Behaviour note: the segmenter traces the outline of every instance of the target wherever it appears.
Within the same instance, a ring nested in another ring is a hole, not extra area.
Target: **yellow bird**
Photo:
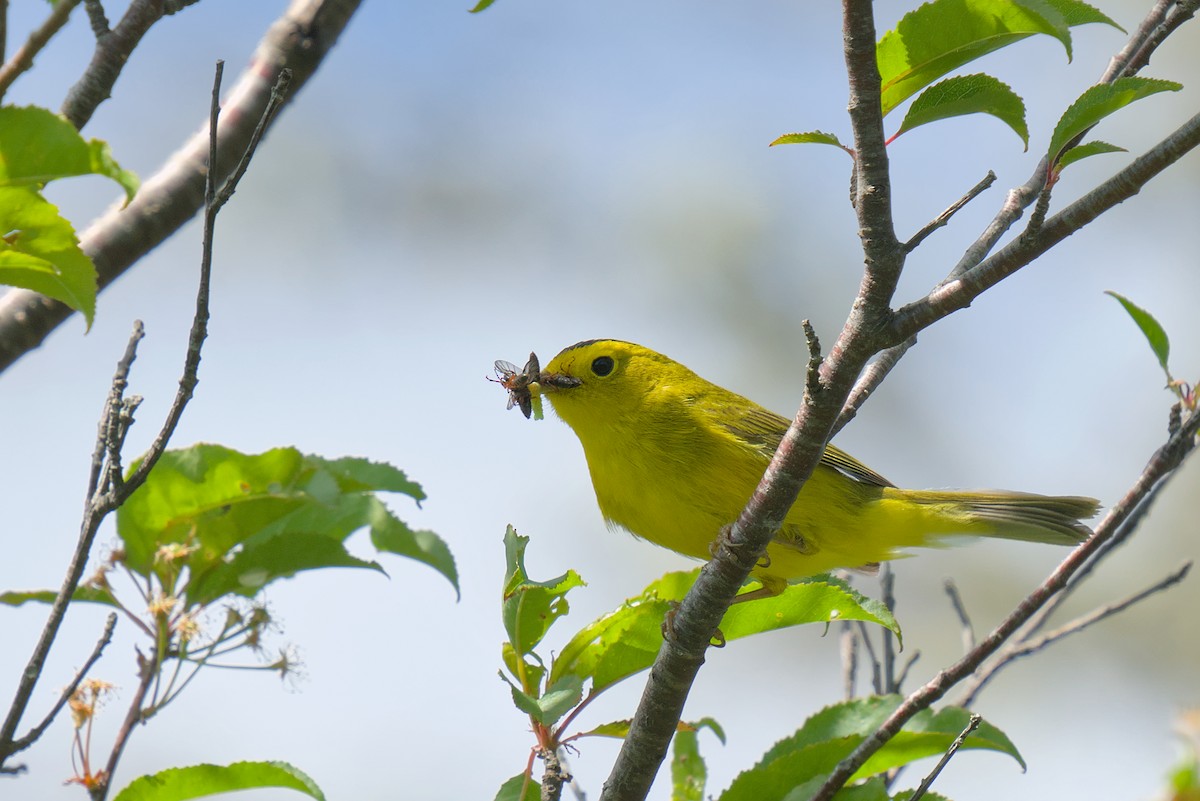
[[[513,400],[527,410],[529,395],[544,395],[560,418],[575,431],[583,447],[600,509],[607,523],[686,556],[710,559],[710,545],[724,526],[734,522],[746,504],[789,425],[789,420],[706,380],[674,360],[636,344],[614,340],[589,340],[565,348],[539,373],[535,356],[520,377],[513,368],[501,374]],[[787,582],[838,568],[860,568],[903,555],[906,548],[939,544],[941,537],[962,534],[1065,545],[1081,543],[1092,531],[1079,520],[1093,516],[1099,507],[1096,499],[1074,496],[1058,497],[1003,491],[924,491],[903,489],[830,444],[753,574],[769,594],[781,591]]]

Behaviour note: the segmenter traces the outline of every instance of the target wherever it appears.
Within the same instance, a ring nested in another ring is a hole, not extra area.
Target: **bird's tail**
[[[889,488],[884,490],[883,501],[894,500],[904,503],[927,517],[930,533],[959,533],[1051,544],[1072,545],[1080,543],[1092,534],[1091,529],[1080,521],[1094,516],[1099,508],[1098,500],[1080,496],[1050,496],[1004,491],[944,491],[904,490]]]

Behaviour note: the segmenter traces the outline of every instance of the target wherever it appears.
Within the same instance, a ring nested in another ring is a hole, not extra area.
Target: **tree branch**
[[[972,705],[981,691],[1000,671],[1019,659],[1037,652],[1056,642],[1117,614],[1151,596],[1170,588],[1184,579],[1192,567],[1190,560],[1156,583],[1124,599],[1102,606],[1051,631],[1037,636],[1033,636],[1037,629],[1035,625],[1028,626],[1025,636],[1013,641],[987,665],[983,665],[973,674],[971,682],[965,687],[961,699],[955,702],[958,706],[968,707]]]
[[[293,70],[292,98],[318,68],[362,0],[293,0],[288,10],[268,29],[250,63],[228,94],[222,122],[218,130],[217,178],[224,180],[245,149],[270,96],[272,84],[283,66]],[[125,207],[111,209],[80,235],[82,249],[97,264],[99,287],[104,288],[191,218],[202,206],[208,155],[207,124],[142,185],[136,197]],[[27,290],[10,290],[0,301],[0,372],[43,342],[50,332],[72,313],[69,307]]]
[[[109,612],[104,629],[91,654],[72,680],[60,694],[59,699],[39,724],[35,726],[26,734],[12,743],[10,755],[24,750],[37,741],[67,703],[85,678],[92,667],[102,655],[104,650],[111,641],[117,620],[116,612]],[[0,772],[10,772],[10,769],[0,768]]]
[[[110,97],[112,88],[133,51],[153,24],[163,17],[162,0],[132,0],[124,15],[115,28],[107,29],[107,22],[97,4],[89,0],[88,12],[97,41],[92,60],[81,77],[69,91],[60,111],[77,129],[82,130],[100,104]],[[103,30],[99,23],[100,19],[104,21]]]
[[[890,320],[890,300],[903,263],[903,249],[895,236],[890,215],[890,188],[882,127],[878,71],[875,61],[875,31],[870,0],[844,0],[845,49],[851,89],[850,111],[857,151],[857,211],[866,260],[863,282],[845,327],[827,358],[821,360],[819,382],[820,394],[808,393],[751,499],[728,533],[717,538],[713,559],[707,563],[678,608],[650,674],[628,734],[601,795],[602,801],[644,799],[663,759],[708,644],[725,611],[783,521],[819,459],[836,418],[866,360],[878,351],[878,332]]]
[[[44,23],[32,32],[24,45],[18,49],[11,59],[0,68],[0,100],[4,96],[15,80],[22,74],[32,68],[35,58],[55,34],[66,24],[73,9],[79,4],[80,0],[60,0],[53,6]],[[4,25],[7,14],[6,3],[0,3],[0,58],[2,58],[5,36]]]
[[[1200,144],[1200,115],[1196,115],[1124,169],[1046,221],[1037,233],[1011,242],[992,256],[938,287],[925,298],[909,304],[897,311],[892,323],[891,338],[894,343],[902,342],[942,318],[967,306],[982,293],[1029,263],[1118,204],[1134,196],[1152,179]]]
[[[811,801],[828,801],[871,756],[898,732],[918,712],[932,705],[954,686],[973,672],[1054,596],[1142,503],[1149,500],[1157,486],[1169,479],[1195,447],[1195,439],[1200,426],[1200,414],[1195,414],[1158,449],[1128,492],[1109,512],[1090,538],[1074,550],[1037,589],[1019,603],[1015,609],[967,655],[941,671],[925,685],[909,695],[884,723],[840,763],[813,797]]]

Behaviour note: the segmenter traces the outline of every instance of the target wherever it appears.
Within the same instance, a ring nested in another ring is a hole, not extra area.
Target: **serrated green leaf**
[[[1167,334],[1156,318],[1147,311],[1123,296],[1113,291],[1104,292],[1116,299],[1122,306],[1140,329],[1155,355],[1160,365],[1170,380],[1170,374],[1168,366],[1170,351],[1170,342]]]
[[[1063,114],[1053,132],[1047,152],[1047,158],[1052,165],[1057,165],[1063,150],[1071,140],[1087,131],[1104,118],[1135,101],[1165,91],[1179,91],[1183,85],[1172,81],[1138,77],[1119,78],[1112,83],[1093,86],[1086,90]]]
[[[319,801],[324,801],[325,796],[312,779],[298,769],[284,762],[265,761],[261,762],[240,762],[227,765],[204,764],[165,770],[155,774],[141,776],[131,782],[115,797],[114,801],[184,801],[216,794],[269,787],[295,790]]]
[[[1085,24],[1094,23],[1106,24],[1124,33],[1125,29],[1098,9],[1085,2],[1078,0],[1048,0],[1048,3],[1059,12],[1070,28]]]
[[[711,728],[723,745],[725,741],[723,730],[715,720],[707,717],[693,723],[681,723],[673,739],[671,768],[672,788],[672,801],[702,801],[707,780],[707,767],[699,751],[698,735],[701,728]]]
[[[33,602],[51,604],[57,599],[58,591],[48,590],[37,591],[11,591],[0,593],[0,604],[12,606],[20,606],[26,603]],[[120,606],[110,591],[106,589],[83,586],[79,586],[72,596],[72,602],[80,602],[97,603],[119,608]]]
[[[910,106],[896,136],[924,124],[957,116],[978,113],[990,114],[1008,125],[1021,139],[1027,150],[1028,146],[1028,131],[1025,119],[1025,107],[1022,99],[1005,84],[990,75],[976,74],[949,78],[924,90]]]
[[[1067,149],[1059,158],[1057,164],[1057,172],[1061,172],[1066,166],[1089,157],[1102,154],[1121,152],[1126,152],[1126,149],[1100,140],[1094,140]]]
[[[506,575],[502,606],[504,624],[509,640],[517,654],[524,655],[532,652],[554,622],[570,610],[565,596],[570,590],[585,584],[580,576],[573,570],[547,582],[534,582],[529,579],[524,564],[524,555],[530,538],[518,535],[512,526],[508,526],[505,536],[506,558]],[[558,677],[551,677],[551,683],[556,682]]]
[[[613,721],[599,725],[585,732],[580,733],[576,736],[582,737],[593,736],[599,736],[619,739],[623,739],[627,736],[631,726],[631,719],[624,719],[626,720]]]
[[[69,222],[59,215],[57,208],[46,200],[32,186],[0,186],[0,283],[35,291],[61,302],[83,314],[89,330],[94,318],[97,287],[96,269],[90,258],[80,249],[75,231]]]
[[[662,623],[673,602],[682,599],[699,574],[698,570],[670,573],[652,583],[638,596],[580,630],[553,660],[550,675],[551,680],[570,674],[591,679],[593,695],[652,664],[662,644]],[[730,608],[719,627],[727,641],[771,630],[807,623],[825,623],[845,619],[862,620],[882,625],[899,634],[898,625],[883,605],[858,593],[843,583],[828,579],[791,585],[777,596],[736,604]]]
[[[426,530],[413,530],[392,514],[382,502],[375,500],[370,513],[371,541],[377,550],[402,556],[427,564],[443,575],[452,585],[459,600],[461,596],[455,559],[447,544],[434,532]]]
[[[911,96],[951,71],[994,51],[1036,34],[1050,35],[1062,43],[1070,60],[1071,54],[1070,23],[1053,3],[1036,0],[934,0],[906,14],[894,29],[884,34],[877,46],[877,60],[881,76],[882,110],[885,115]]]
[[[753,768],[740,774],[721,797],[721,801],[772,801],[804,797],[790,795],[793,789],[809,781],[822,779],[888,718],[903,701],[902,696],[891,695],[856,699],[831,706],[810,717],[796,733],[773,746]],[[900,732],[870,758],[852,777],[853,781],[876,775],[918,759],[943,753],[964,729],[971,713],[958,707],[948,707],[936,712],[925,710],[913,717]],[[1025,764],[1016,748],[1004,734],[987,722],[982,724],[963,744],[962,748],[992,750],[1011,755],[1024,768]]]
[[[63,117],[42,107],[0,107],[0,186],[15,186],[22,185],[39,188],[50,180],[93,174],[112,179],[122,187],[129,201],[138,189],[138,179],[134,174],[120,167],[113,158],[107,144],[99,140],[84,140],[72,124]]]
[[[769,146],[788,144],[798,144],[811,143],[832,145],[852,154],[851,149],[841,143],[835,134],[818,131],[809,131],[809,132],[785,134],[772,141]]]
[[[518,774],[508,780],[503,784],[495,797],[494,801],[541,801],[541,790],[540,783],[524,774]]]
[[[345,492],[380,491],[399,493],[407,495],[419,502],[427,497],[419,483],[410,480],[403,471],[388,463],[376,462],[361,457],[343,457],[332,461],[309,455],[308,459],[315,464],[320,464],[337,478],[340,489]]]

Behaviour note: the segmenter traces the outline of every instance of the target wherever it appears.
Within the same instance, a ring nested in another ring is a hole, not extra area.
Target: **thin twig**
[[[61,693],[59,699],[39,724],[35,726],[26,734],[13,743],[12,753],[17,753],[27,748],[39,739],[78,688],[92,667],[100,658],[104,650],[111,641],[117,620],[117,613],[110,612],[101,636],[90,655],[71,681]]]
[[[60,0],[53,5],[47,18],[39,27],[32,32],[26,42],[14,53],[13,57],[0,68],[0,99],[4,96],[15,80],[22,74],[32,68],[35,58],[55,34],[66,24],[73,9],[79,4],[80,0]],[[7,15],[6,1],[0,9],[0,19],[6,19]],[[3,31],[0,29],[0,58],[2,58],[3,43]]]
[[[151,27],[163,16],[161,0],[132,0],[118,24],[110,30],[100,30],[100,23],[108,27],[101,8],[97,14],[95,0],[89,0],[89,12],[94,32],[98,32],[95,50],[91,61],[83,74],[68,92],[60,111],[76,128],[82,130],[100,104],[111,96],[112,89],[134,50]]]
[[[894,635],[889,629],[883,629],[880,633],[882,640],[883,662],[883,678],[884,692],[890,694],[898,691],[898,684],[896,680],[896,667],[895,650],[893,640]],[[881,600],[890,613],[895,611],[896,599],[894,591],[895,575],[889,562],[884,562],[881,567],[879,577],[881,592]]]
[[[255,133],[247,147],[246,156],[239,160],[238,168],[222,186],[219,193],[216,187],[217,169],[209,169],[205,192],[206,200],[200,278],[196,301],[196,309],[189,337],[183,373],[175,398],[159,433],[137,467],[125,482],[124,496],[131,494],[141,485],[164,451],[197,385],[202,346],[207,334],[211,277],[213,233],[217,214],[224,203],[234,192],[238,181],[244,174],[248,156],[261,137],[266,123],[283,101],[280,86],[286,87],[291,78],[285,69],[278,77],[271,100],[263,111]],[[218,60],[214,82],[210,116],[210,161],[215,164],[218,151],[218,122],[220,114],[219,92],[224,63]]]
[[[854,699],[856,692],[855,687],[858,662],[859,639],[852,624],[848,621],[841,621],[840,645],[841,659],[843,671],[843,693],[846,700]]]
[[[972,714],[969,719],[968,724],[956,738],[933,769],[923,780],[910,797],[908,801],[918,801],[923,797],[957,751],[963,744],[969,735],[980,725],[982,718],[979,714]]]
[[[860,375],[849,396],[833,428],[831,439],[853,420],[861,407],[869,398],[909,349],[918,343],[915,335],[906,341],[883,351],[869,363]]]
[[[1115,615],[1149,597],[1167,589],[1183,580],[1192,566],[1190,560],[1178,569],[1149,587],[1122,600],[1102,606],[1063,625],[1056,629],[1034,637],[1028,630],[1025,637],[1014,641],[992,660],[976,671],[969,684],[965,686],[961,698],[954,703],[959,706],[968,707],[972,705],[982,690],[1000,671],[1019,659],[1037,652],[1069,636],[1080,632],[1099,622]]]
[[[1176,0],[1158,0],[1119,52],[1111,59],[1108,67],[1101,78],[1100,83],[1108,83],[1132,73],[1129,69],[1131,63],[1154,32],[1165,20],[1168,10],[1175,4]]]
[[[962,197],[941,213],[936,218],[921,229],[904,244],[904,250],[910,253],[937,229],[946,226],[952,217],[972,200],[995,183],[997,177],[993,171],[989,170],[986,176]]]
[[[944,589],[961,624],[961,636],[964,653],[970,652],[975,646],[976,641],[974,628],[955,582],[948,577],[944,582]]]
[[[896,692],[900,692],[907,680],[912,667],[919,661],[921,654],[920,650],[914,650],[907,659],[895,681]]]
[[[61,588],[53,603],[38,641],[22,674],[13,700],[0,730],[0,769],[13,751],[13,736],[27,708],[65,614],[67,607],[79,584],[99,527],[107,511],[101,502],[102,498],[96,495],[93,479],[89,475],[89,500],[85,507],[78,541]],[[135,358],[136,348],[142,334],[139,322],[129,340],[124,355],[119,362],[99,428],[102,433],[108,431],[108,418],[119,412],[119,394],[127,383],[129,367]],[[101,443],[97,448],[106,453],[108,448]]]
[[[112,777],[125,747],[135,726],[143,720],[143,703],[151,685],[156,677],[159,661],[156,648],[152,648],[149,656],[143,656],[139,651],[137,655],[139,674],[139,682],[115,741],[103,774],[98,777],[99,781],[88,788],[92,801],[104,801],[112,784]]]
[[[874,694],[881,696],[884,692],[884,684],[882,662],[877,656],[866,625],[863,621],[857,621],[860,638],[871,664],[872,674],[872,687]]]

